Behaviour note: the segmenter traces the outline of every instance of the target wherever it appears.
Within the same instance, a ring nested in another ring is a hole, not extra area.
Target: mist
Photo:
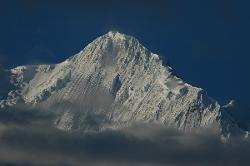
[[[190,165],[248,165],[250,161],[248,156],[250,152],[250,141],[247,139],[244,140],[235,138],[227,142],[223,142],[217,132],[211,129],[202,129],[191,132],[182,132],[164,127],[165,126],[154,124],[135,124],[129,127],[118,130],[107,130],[100,132],[90,132],[74,131],[68,132],[55,128],[50,121],[54,117],[53,112],[41,110],[33,110],[20,107],[8,112],[4,111],[0,111],[0,165],[28,165],[32,166],[53,165],[58,166],[64,165],[77,166],[84,165],[88,166],[97,165],[103,166],[122,165],[126,166],[135,165],[163,166],[168,165],[175,166]]]

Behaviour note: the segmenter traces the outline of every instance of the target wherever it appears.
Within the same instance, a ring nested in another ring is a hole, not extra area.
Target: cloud
[[[101,114],[111,108],[110,106],[114,98],[106,90],[98,89],[86,92],[86,96],[77,100],[76,104],[68,103],[64,101],[55,104],[55,106],[49,106],[50,111],[40,105],[35,108],[28,105],[19,105],[0,111],[0,165],[35,166],[42,166],[46,165],[59,166],[114,166],[118,165],[129,166],[177,166],[188,165],[186,166],[226,165],[230,166],[237,165],[248,165],[250,161],[248,156],[250,153],[250,140],[233,139],[226,143],[222,142],[216,131],[209,129],[185,133],[154,124],[131,124],[131,126],[120,130],[108,130],[97,132],[101,127],[107,123],[105,120],[106,116]],[[79,126],[75,126],[71,132],[60,130],[54,127],[55,119],[62,113],[61,109],[57,110],[56,108],[63,108],[70,105],[74,109],[70,110],[74,115],[74,121],[79,120],[84,120]],[[83,128],[96,128],[96,130],[88,130],[92,132],[84,132]]]
[[[180,166],[184,165],[188,166],[225,165],[231,166],[236,165],[249,165],[250,160],[249,156],[250,152],[250,140],[244,140],[236,138],[223,143],[217,133],[211,129],[204,129],[197,131],[185,133],[164,127],[165,126],[154,124],[131,124],[131,126],[120,130],[107,130],[99,132],[92,131],[87,133],[82,130],[75,130],[68,132],[55,128],[53,123],[59,112],[50,107],[51,111],[42,109],[42,107],[34,109],[32,106],[19,105],[5,110],[0,110],[0,165],[35,166],[42,166],[46,165],[59,166],[114,166],[118,165],[127,166]],[[91,110],[104,108],[109,109],[108,103],[113,99],[104,92],[100,90],[95,93],[100,97],[95,99],[95,95],[85,98],[87,105],[75,105],[74,111],[84,111],[91,112]],[[93,114],[89,116],[85,116],[86,118],[83,124],[87,126],[103,125],[102,121],[96,120],[97,115]],[[109,98],[107,101],[101,100],[102,97]],[[58,103],[58,105],[68,104],[71,103]]]
[[[53,119],[55,116],[56,115],[49,111],[40,111],[42,110],[32,108],[32,106],[31,105],[29,109],[28,106],[25,106],[20,104],[17,106],[8,108],[4,110],[0,110],[0,124],[3,125],[19,126],[20,125],[22,126],[39,124],[42,125],[46,125],[46,126],[50,124],[50,126]]]
[[[0,165],[42,165],[63,165],[78,166],[83,165],[92,166],[101,165],[99,166],[125,165],[139,165],[143,166],[148,165],[153,166],[157,165],[161,166],[169,165],[173,166],[190,165],[248,165],[250,161],[248,156],[250,153],[250,140],[240,141],[236,139],[232,140],[227,143],[222,143],[219,137],[213,131],[206,129],[191,133],[184,133],[174,130],[168,129],[162,126],[154,125],[136,124],[131,127],[126,128],[122,130],[116,131],[109,130],[101,132],[84,133],[82,132],[65,132],[57,129],[47,124],[49,117],[53,117],[38,111],[37,113],[21,110],[24,112],[12,113],[8,114],[1,112],[0,127]]]

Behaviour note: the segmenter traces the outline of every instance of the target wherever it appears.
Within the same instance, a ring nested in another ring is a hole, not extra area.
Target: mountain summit
[[[173,74],[173,69],[164,63],[159,55],[152,53],[142,45],[135,38],[118,32],[111,31],[106,34],[96,39],[85,47],[82,51],[61,63],[53,65],[37,65],[21,66],[10,70],[10,82],[13,88],[6,93],[6,98],[0,100],[0,105],[2,109],[7,109],[21,103],[42,109],[55,111],[56,116],[53,122],[56,127],[65,130],[81,130],[86,131],[93,130],[98,131],[108,129],[119,129],[130,125],[134,123],[156,123],[186,131],[190,131],[197,128],[216,126],[222,133],[227,134],[233,132],[243,132],[235,122],[231,115],[224,111],[218,103],[207,95],[203,89],[191,86]]]

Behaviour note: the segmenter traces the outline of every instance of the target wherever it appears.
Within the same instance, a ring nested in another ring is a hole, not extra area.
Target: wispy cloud
[[[212,130],[206,130],[190,133],[183,133],[160,126],[156,125],[150,125],[140,124],[118,131],[105,131],[97,133],[65,132],[57,129],[49,125],[48,121],[53,115],[47,113],[43,114],[43,111],[34,110],[30,112],[26,110],[17,110],[12,113],[1,112],[0,127],[0,164],[5,165],[11,164],[16,165],[68,165],[72,166],[85,165],[89,166],[96,165],[104,166],[109,165],[155,165],[173,165],[175,166],[188,165],[248,165],[250,161],[248,156],[250,152],[250,144],[249,140],[241,141],[233,140],[225,144],[221,142],[219,137]]]

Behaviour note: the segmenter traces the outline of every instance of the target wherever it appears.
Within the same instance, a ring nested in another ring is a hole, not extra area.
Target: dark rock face
[[[115,95],[116,95],[116,94],[119,90],[120,89],[122,84],[121,83],[120,76],[118,73],[113,80],[111,91],[112,94]]]
[[[8,72],[4,70],[4,69],[0,64],[0,100],[4,98],[6,98],[11,86],[10,83],[10,79],[8,75]]]

